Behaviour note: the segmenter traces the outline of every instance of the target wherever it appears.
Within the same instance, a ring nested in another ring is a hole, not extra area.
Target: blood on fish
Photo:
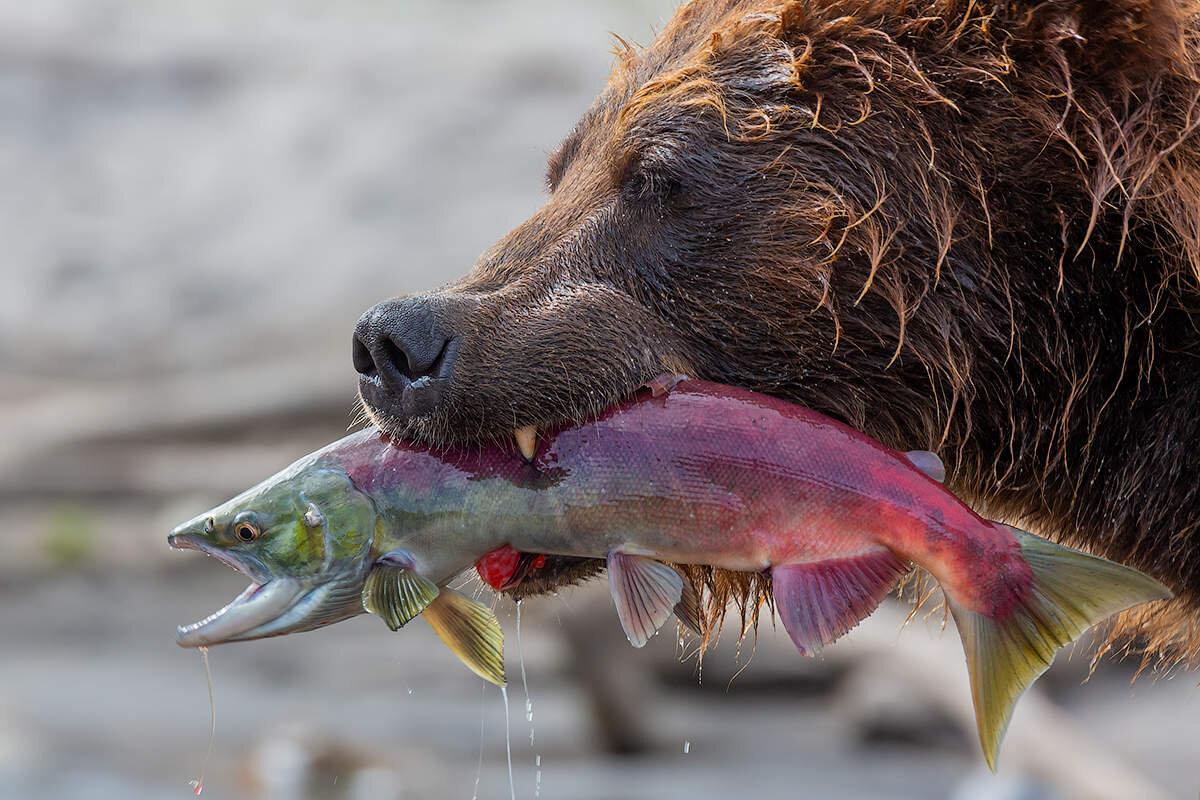
[[[533,555],[518,551],[508,544],[504,544],[480,557],[475,563],[476,570],[480,578],[495,590],[500,591],[514,588],[531,571],[542,568],[547,561],[544,554]]]
[[[481,579],[494,589],[498,591],[507,583],[514,573],[519,562],[521,554],[509,545],[505,544],[487,553],[475,562],[476,569]]]

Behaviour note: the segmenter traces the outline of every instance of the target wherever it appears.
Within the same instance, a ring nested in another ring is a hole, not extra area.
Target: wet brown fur
[[[443,409],[395,428],[422,439],[503,438],[518,425],[584,418],[658,372],[672,370],[770,393],[816,408],[900,449],[932,448],[944,457],[953,490],[983,513],[1142,568],[1169,584],[1178,599],[1124,614],[1107,646],[1136,649],[1166,663],[1200,658],[1200,376],[1200,19],[1192,5],[1166,0],[1023,2],[865,0],[701,0],[685,5],[648,48],[620,44],[610,83],[550,163],[548,204],[483,256],[469,276],[437,293],[465,339]],[[766,578],[689,566],[688,575],[709,596],[712,625],[730,603],[752,619],[769,592]],[[541,591],[597,571],[597,562],[564,563],[528,580],[523,592]]]

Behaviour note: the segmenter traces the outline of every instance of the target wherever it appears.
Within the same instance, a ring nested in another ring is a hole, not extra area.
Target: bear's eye
[[[652,206],[660,211],[680,194],[682,186],[672,148],[660,144],[647,147],[630,155],[619,167],[618,180],[622,197],[628,202]]]
[[[642,166],[633,170],[627,177],[623,189],[624,196],[631,201],[654,204],[660,206],[669,202],[678,195],[681,187],[679,178],[666,169]]]
[[[261,535],[261,530],[255,525],[249,522],[244,521],[238,523],[235,527],[235,534],[237,538],[244,542],[248,542],[253,541]]]

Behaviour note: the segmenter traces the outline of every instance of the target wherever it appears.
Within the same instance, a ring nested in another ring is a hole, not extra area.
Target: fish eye
[[[261,535],[260,529],[252,523],[245,521],[241,521],[235,527],[235,534],[240,541],[249,542],[255,540]]]

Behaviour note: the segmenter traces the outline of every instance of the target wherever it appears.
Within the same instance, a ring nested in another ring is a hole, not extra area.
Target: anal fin
[[[683,579],[673,567],[650,557],[617,551],[609,552],[607,563],[611,592],[623,630],[634,647],[643,647],[646,643],[669,618],[682,599]]]
[[[910,566],[884,547],[845,557],[805,563],[782,564],[772,567],[771,572],[775,605],[784,627],[802,654],[812,655],[850,630],[873,611],[908,570]]]
[[[506,685],[503,661],[503,635],[496,616],[489,608],[451,589],[443,589],[440,595],[426,608],[423,616],[441,640],[470,670],[483,679],[501,687]]]

